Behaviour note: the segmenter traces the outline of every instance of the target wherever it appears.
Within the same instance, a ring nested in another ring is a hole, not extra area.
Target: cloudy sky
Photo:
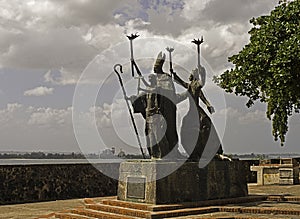
[[[298,115],[293,116],[288,123],[290,127],[285,147],[281,148],[279,142],[274,142],[271,133],[271,122],[265,119],[265,105],[257,103],[253,108],[247,109],[245,105],[247,99],[226,94],[211,82],[212,75],[218,75],[233,66],[227,62],[228,57],[240,51],[249,41],[248,31],[251,27],[248,19],[268,13],[276,6],[277,0],[143,0],[124,0],[120,1],[98,0],[45,0],[41,1],[29,0],[0,0],[0,151],[73,151],[96,152],[105,148],[114,146],[137,154],[135,137],[130,125],[125,103],[122,99],[117,79],[112,71],[112,66],[118,62],[123,64],[128,94],[136,94],[136,80],[130,80],[130,69],[128,63],[130,59],[129,43],[125,34],[139,33],[140,37],[134,41],[135,50],[134,55],[142,70],[148,73],[157,53],[169,45],[175,48],[174,56],[175,70],[179,71],[182,77],[187,77],[187,72],[196,67],[196,50],[190,41],[203,35],[205,41],[201,48],[202,60],[208,72],[207,84],[204,89],[212,104],[216,106],[216,113],[212,116],[223,142],[225,153],[252,153],[299,152],[299,134],[300,124]],[[187,104],[183,103],[178,109],[179,119],[184,115]],[[136,114],[139,131],[143,136],[143,120]],[[74,115],[74,102],[78,107],[86,109]],[[94,130],[90,130],[95,125],[98,137],[93,139]],[[168,70],[167,63],[164,70]]]

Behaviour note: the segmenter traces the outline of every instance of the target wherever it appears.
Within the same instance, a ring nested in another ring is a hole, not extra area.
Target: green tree
[[[225,72],[218,77],[214,77],[214,81],[227,92],[234,93],[239,96],[244,96],[248,97],[247,107],[252,106],[256,100],[267,103],[267,110],[266,114],[268,119],[272,120],[273,134],[276,141],[280,138],[282,147],[285,141],[285,136],[288,130],[288,118],[294,113],[299,113],[300,107],[300,44],[300,0],[291,1],[285,0],[279,2],[275,9],[269,15],[251,19],[250,21],[253,25],[252,29],[248,32],[250,35],[250,42],[238,54],[231,56],[228,60],[234,64],[234,68]]]

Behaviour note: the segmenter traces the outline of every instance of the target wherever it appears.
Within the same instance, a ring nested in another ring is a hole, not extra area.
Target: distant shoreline
[[[23,159],[0,159],[0,166],[3,165],[33,165],[52,164],[85,164],[92,163],[90,164],[103,163],[120,163],[125,160],[123,159],[25,159],[21,158]]]

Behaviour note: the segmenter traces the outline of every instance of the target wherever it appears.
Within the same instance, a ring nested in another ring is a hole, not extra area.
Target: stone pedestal
[[[243,164],[237,161],[212,161],[207,167],[200,169],[197,162],[192,162],[182,163],[174,161],[166,161],[162,160],[158,161],[146,160],[134,160],[121,163],[118,190],[118,199],[126,201],[139,202],[153,204],[167,204],[187,202],[192,202],[206,200],[248,196],[246,178]]]

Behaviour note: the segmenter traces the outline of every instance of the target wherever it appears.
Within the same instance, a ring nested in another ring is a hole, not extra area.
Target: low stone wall
[[[288,185],[299,184],[299,177],[300,179],[299,172],[299,163],[297,159],[291,158],[282,158],[276,163],[272,163],[268,160],[262,162],[257,166],[251,166],[250,169],[257,174],[257,184],[260,185],[274,185],[272,184]]]
[[[68,199],[90,197],[109,196],[113,196],[117,195],[118,180],[119,172],[120,163],[109,163],[93,164],[85,163],[83,164],[36,164],[32,165],[28,164],[24,165],[0,165],[0,205],[9,204],[35,202]],[[255,182],[256,180],[256,173],[250,172],[250,165],[248,162],[244,162],[244,172],[247,176],[251,174],[255,175]],[[113,172],[113,179],[106,175],[112,175]],[[252,182],[253,180],[249,180],[248,177],[246,182]]]
[[[0,205],[7,204],[20,203],[35,202],[66,199],[103,196],[113,196],[117,194],[117,188],[118,180],[119,167],[119,163],[103,163],[101,164],[55,164],[33,165],[6,165],[0,166]],[[114,180],[101,172],[109,171],[110,173],[114,173]]]

